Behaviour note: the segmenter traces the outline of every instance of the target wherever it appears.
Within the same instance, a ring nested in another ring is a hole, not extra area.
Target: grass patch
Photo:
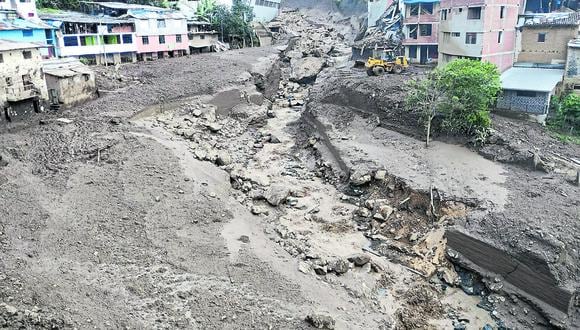
[[[552,137],[553,137],[562,142],[565,143],[577,144],[580,145],[580,136],[576,135],[570,135],[558,132],[552,131],[551,133]]]

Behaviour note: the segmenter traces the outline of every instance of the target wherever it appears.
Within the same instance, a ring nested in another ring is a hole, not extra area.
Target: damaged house
[[[439,0],[404,0],[405,8],[405,12],[403,24],[403,32],[405,36],[403,43],[405,50],[405,55],[413,63],[425,64],[437,61],[438,55],[438,37],[439,15]]]
[[[0,83],[0,108],[2,112],[0,116],[0,121],[9,121],[28,114],[41,111],[48,96],[46,85],[42,68],[42,59],[39,45],[30,43],[20,43],[12,41],[0,40]]]
[[[51,108],[56,109],[60,108],[61,106],[68,107],[85,102],[96,97],[98,93],[97,90],[95,75],[93,71],[83,64],[78,59],[70,58],[58,59],[47,60],[43,62],[43,70],[44,70]]]

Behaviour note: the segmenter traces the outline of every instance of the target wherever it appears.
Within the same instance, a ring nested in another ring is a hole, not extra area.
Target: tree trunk
[[[426,148],[430,147],[429,146],[430,134],[431,127],[432,117],[429,117],[428,123],[427,124],[426,141]]]

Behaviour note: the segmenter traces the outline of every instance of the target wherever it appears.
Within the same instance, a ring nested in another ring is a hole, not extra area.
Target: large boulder
[[[331,316],[322,314],[314,313],[312,313],[306,317],[306,321],[315,328],[320,329],[331,329],[329,330],[335,329],[335,321]]]
[[[289,188],[283,185],[273,185],[265,192],[264,197],[270,205],[275,206],[277,206],[281,204],[289,196],[290,192]]]
[[[326,63],[325,59],[317,57],[307,57],[291,61],[292,70],[290,80],[299,83],[309,83],[315,80],[317,76],[321,71]]]

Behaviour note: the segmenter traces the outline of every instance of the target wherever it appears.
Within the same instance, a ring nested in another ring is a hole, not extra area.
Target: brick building
[[[405,11],[403,23],[403,32],[405,36],[403,43],[405,50],[405,55],[411,62],[424,64],[430,62],[436,61],[438,57],[439,4],[439,0],[404,0],[405,7]]]

